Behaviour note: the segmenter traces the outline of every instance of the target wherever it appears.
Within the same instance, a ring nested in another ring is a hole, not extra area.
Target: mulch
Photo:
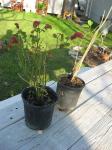
[[[101,64],[106,62],[110,60],[111,59],[110,55],[111,49],[107,48],[103,49],[102,47],[98,47],[94,46],[96,47],[93,46],[86,57],[84,61],[84,63],[85,65],[90,67],[94,67]]]

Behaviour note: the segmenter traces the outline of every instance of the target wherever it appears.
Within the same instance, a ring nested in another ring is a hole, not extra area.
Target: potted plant
[[[85,85],[85,82],[77,76],[77,75],[80,70],[82,64],[90,49],[94,43],[99,33],[99,32],[104,25],[109,16],[110,13],[112,9],[112,7],[111,7],[105,19],[102,19],[101,23],[99,25],[96,29],[92,37],[90,42],[87,47],[82,57],[79,61],[78,63],[74,63],[75,65],[73,66],[72,73],[68,74],[62,75],[59,80],[57,86],[58,102],[58,104],[59,110],[63,111],[65,110],[69,110],[75,108],[76,105],[78,101],[79,95],[80,97],[81,92]],[[76,33],[72,35],[71,38],[76,38],[76,35],[78,35],[80,38],[82,35],[78,33],[76,34]]]
[[[40,21],[34,21],[33,24],[33,29],[31,32],[30,36],[29,36],[24,32],[21,30],[18,23],[15,24],[17,29],[17,33],[15,35],[16,41],[19,41],[15,44],[19,46],[17,51],[18,59],[18,63],[20,68],[20,72],[18,74],[20,78],[28,84],[28,87],[23,90],[21,95],[23,100],[24,105],[25,119],[26,124],[29,128],[42,130],[46,128],[50,125],[52,118],[54,107],[55,104],[57,100],[57,96],[56,94],[50,87],[46,86],[47,73],[46,68],[46,66],[47,52],[43,50],[47,48],[45,43],[45,47],[43,41],[41,38],[41,34],[43,31],[43,35],[45,33],[47,29],[52,29],[52,25],[47,24],[43,27],[40,27]]]
[[[45,6],[46,7],[44,2],[39,2],[36,4],[36,8],[37,14],[43,14],[44,10]]]

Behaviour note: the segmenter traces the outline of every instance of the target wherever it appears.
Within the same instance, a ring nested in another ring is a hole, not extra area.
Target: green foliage
[[[16,45],[18,50],[17,52],[18,58],[18,62],[20,69],[21,72],[18,73],[19,77],[28,84],[29,84],[30,87],[35,87],[36,91],[37,97],[43,97],[43,96],[46,92],[45,88],[46,82],[46,73],[47,75],[46,68],[46,61],[47,55],[45,51],[46,51],[46,44],[41,40],[41,33],[44,32],[45,34],[46,30],[45,27],[40,27],[40,22],[38,21],[34,21],[33,25],[33,29],[31,32],[30,36],[28,35],[20,29],[19,28],[19,24],[18,26],[16,35],[18,42]],[[45,44],[45,46],[43,45]],[[44,50],[44,54],[43,52]]]
[[[83,28],[87,28],[88,30],[89,26],[88,24],[83,24],[82,26]]]
[[[92,20],[88,20],[88,22],[87,23],[82,25],[83,27],[87,29],[91,29],[92,25],[93,27],[94,22]]]
[[[93,24],[93,21],[92,20],[88,20],[88,26],[91,28]]]
[[[41,10],[45,8],[45,4],[43,2],[39,2],[39,4],[38,2],[36,6],[38,10],[39,8]]]
[[[64,34],[62,33],[54,33],[53,36],[56,40],[56,48],[63,48],[71,46],[70,45],[69,41],[68,43],[69,38],[64,36]]]

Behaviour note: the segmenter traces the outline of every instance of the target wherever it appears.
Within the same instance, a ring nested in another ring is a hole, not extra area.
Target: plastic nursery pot
[[[43,10],[42,9],[38,9],[37,11],[36,9],[37,14],[41,15],[43,12]]]
[[[24,89],[22,92],[22,97],[24,105],[25,121],[26,125],[30,128],[36,130],[36,129],[39,130],[43,130],[49,127],[50,123],[51,124],[53,112],[54,110],[54,106],[57,100],[57,95],[51,88],[46,86],[46,87],[49,97],[52,101],[51,103],[44,105],[40,106],[29,103],[26,98],[27,97],[28,91],[32,89],[31,87],[29,88]]]
[[[57,92],[58,98],[58,102],[57,104],[59,109],[64,111],[65,110],[72,110],[76,106],[80,95],[85,85],[85,82],[81,79],[77,77],[77,78],[81,80],[83,84],[82,85],[81,87],[74,87],[68,86],[63,84],[59,81],[57,85]]]

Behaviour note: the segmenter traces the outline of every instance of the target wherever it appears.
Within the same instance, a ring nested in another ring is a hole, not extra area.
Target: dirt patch
[[[110,60],[111,58],[111,49],[107,48],[99,47],[97,46],[93,46],[89,52],[87,56],[84,61],[85,64],[90,67],[94,67],[101,64],[106,62]]]

